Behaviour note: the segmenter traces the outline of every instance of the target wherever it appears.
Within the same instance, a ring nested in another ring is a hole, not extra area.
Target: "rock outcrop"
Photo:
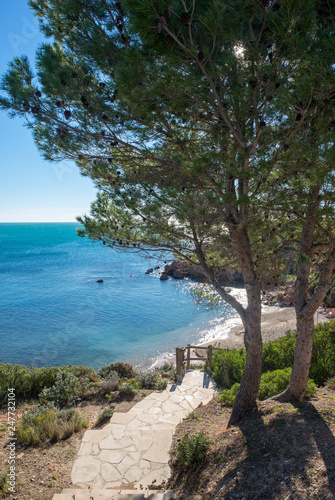
[[[162,273],[160,276],[160,280],[168,280],[170,279],[168,275],[166,273]]]
[[[187,277],[193,280],[200,282],[204,282],[206,278],[202,271],[200,267],[185,262],[179,261],[174,261],[170,264],[167,264],[164,269],[164,273],[176,279],[182,279]],[[232,269],[230,270],[222,270],[219,276],[220,283],[225,286],[242,286],[244,282],[241,272]]]

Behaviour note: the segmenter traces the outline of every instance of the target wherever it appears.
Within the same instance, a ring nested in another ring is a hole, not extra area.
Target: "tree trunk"
[[[314,323],[314,317],[310,316],[306,317],[301,313],[297,315],[297,337],[294,362],[289,385],[287,389],[272,399],[282,402],[302,401],[305,395],[308,381],[309,370],[311,363],[313,345]]]
[[[256,401],[259,389],[262,367],[262,349],[261,326],[261,306],[260,291],[258,285],[254,286],[246,285],[248,301],[248,305],[246,312],[244,325],[245,331],[245,335],[244,339],[246,350],[246,364],[241,381],[239,390],[236,396],[228,426],[235,425],[246,414],[253,410],[256,406]]]
[[[297,320],[297,337],[294,361],[289,385],[287,389],[280,394],[270,398],[281,402],[302,401],[305,395],[308,381],[308,377],[312,356],[314,329],[314,313],[323,300],[330,285],[330,279],[335,266],[335,247],[330,244],[328,256],[325,259],[322,270],[320,274],[319,283],[311,297],[309,293],[309,279],[311,264],[313,253],[313,238],[315,227],[315,212],[310,211],[307,215],[302,231],[299,250],[303,256],[298,263],[297,274],[297,278],[295,286],[295,308]],[[318,199],[319,188],[316,188],[312,198],[317,207],[319,198]]]

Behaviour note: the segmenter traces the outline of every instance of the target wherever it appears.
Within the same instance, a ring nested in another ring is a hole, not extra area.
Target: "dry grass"
[[[259,403],[258,411],[254,413],[237,427],[226,429],[230,411],[214,400],[207,405],[196,410],[196,418],[185,419],[177,428],[173,445],[187,433],[191,435],[201,431],[206,433],[211,442],[205,462],[191,467],[183,467],[173,457],[171,461],[172,473],[168,486],[175,491],[179,500],[294,500],[298,499],[319,500],[335,499],[335,393],[327,388],[318,389],[316,396],[296,407],[271,401]]]

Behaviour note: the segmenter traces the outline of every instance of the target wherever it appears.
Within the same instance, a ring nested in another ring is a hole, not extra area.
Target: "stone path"
[[[212,399],[214,391],[214,384],[208,375],[199,371],[188,371],[184,377],[182,383],[170,385],[162,393],[154,392],[138,403],[127,413],[114,413],[109,424],[100,430],[89,430],[85,432],[78,456],[72,471],[72,483],[82,488],[86,487],[101,489],[126,489],[133,488],[137,490],[148,488],[152,484],[159,485],[170,477],[169,458],[169,452],[175,427],[193,410],[201,403],[205,405]]]
[[[54,495],[53,500],[174,500],[175,496],[172,491],[162,492],[156,490],[152,491],[127,490],[119,491],[121,490],[107,490],[97,489],[64,489],[62,493]]]

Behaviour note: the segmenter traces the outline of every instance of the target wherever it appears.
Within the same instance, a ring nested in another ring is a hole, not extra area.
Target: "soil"
[[[84,432],[88,429],[83,429],[68,439],[52,444],[48,444],[43,447],[29,448],[17,446],[16,451],[16,474],[17,472],[15,494],[9,493],[5,494],[0,492],[0,497],[9,500],[52,500],[54,493],[61,493],[62,489],[73,487],[71,480],[71,471],[79,449]],[[89,420],[89,429],[97,428],[96,421],[103,409],[111,407],[117,412],[127,412],[138,402],[153,391],[145,390],[134,397],[118,396],[114,399],[112,405],[104,399],[98,399],[91,401],[83,401],[76,409]],[[1,409],[0,414],[0,474],[7,472],[8,449],[6,445],[8,440],[8,431],[4,428],[7,423],[7,409]],[[30,408],[30,404],[23,404],[16,408],[16,426],[23,414]]]
[[[326,500],[335,499],[335,391],[327,388],[319,388],[315,396],[297,406],[273,401],[259,402],[258,408],[237,427],[226,428],[231,409],[221,405],[215,397],[208,405],[199,407],[194,413],[195,418],[186,418],[176,429],[172,448],[188,432],[190,436],[202,430],[210,439],[211,444],[205,461],[189,468],[181,466],[171,454],[172,475],[167,487],[175,491],[177,500]],[[16,470],[17,474],[16,493],[2,495],[7,500],[51,500],[54,494],[71,487],[71,472],[85,429],[70,438],[52,445],[36,448],[16,447]],[[145,395],[140,394],[132,399],[118,397],[111,405],[104,400],[84,401],[76,408],[90,421],[90,428],[95,428],[97,418],[103,409],[112,406],[117,412],[126,412]],[[6,471],[7,447],[7,431],[3,429],[7,422],[7,413],[3,409],[0,413],[0,473]],[[17,408],[17,423],[30,406],[26,404]]]
[[[211,444],[205,461],[189,467],[181,466],[173,455],[171,460],[172,474],[167,486],[176,493],[177,500],[303,500],[329,500],[335,498],[335,391],[321,387],[312,398],[296,406],[270,401],[258,402],[258,409],[244,419],[238,427],[226,428],[231,410],[214,399],[208,404],[195,410],[195,418],[187,418],[177,427],[172,447],[186,434],[192,435],[202,430],[210,439]]]

